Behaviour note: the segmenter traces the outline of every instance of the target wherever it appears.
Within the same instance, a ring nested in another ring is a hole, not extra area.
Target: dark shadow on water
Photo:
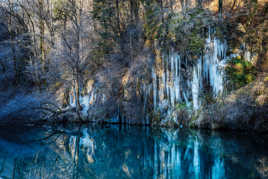
[[[0,131],[0,178],[35,179],[40,178],[53,179],[62,178],[66,179],[71,178],[75,179],[82,178],[148,178],[206,178],[210,179],[233,178],[254,179],[267,177],[268,159],[267,145],[257,140],[262,137],[238,133],[229,132],[221,133],[208,131],[163,129],[152,129],[148,127],[137,127],[109,125],[99,126],[87,125],[89,126],[72,126],[64,128],[50,129],[32,129],[26,128],[21,129],[3,130]]]

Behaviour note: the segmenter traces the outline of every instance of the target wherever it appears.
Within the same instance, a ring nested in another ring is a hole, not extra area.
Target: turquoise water
[[[260,140],[260,136],[251,136],[229,132],[219,133],[206,131],[184,130],[151,129],[147,127],[105,126],[106,127],[90,126],[84,126],[82,127],[71,127],[66,129],[60,128],[56,130],[46,129],[30,130],[30,128],[6,130],[1,128],[0,137],[0,178],[31,179],[69,179],[76,179],[81,178],[86,179],[95,178],[99,179],[104,178],[133,178],[137,179],[144,178],[152,178],[211,179],[232,178],[236,179],[261,178],[267,177],[268,165],[268,155],[267,146],[264,140]]]

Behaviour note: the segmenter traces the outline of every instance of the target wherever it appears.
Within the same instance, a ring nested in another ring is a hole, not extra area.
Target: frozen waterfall
[[[154,109],[160,108],[164,101],[168,101],[170,106],[175,107],[179,103],[185,103],[189,108],[191,105],[193,110],[197,110],[201,107],[201,102],[200,97],[202,94],[204,84],[210,87],[214,97],[220,96],[223,91],[224,87],[224,73],[222,69],[222,62],[225,62],[227,50],[228,47],[226,41],[222,41],[216,38],[212,38],[209,34],[209,37],[207,38],[203,55],[196,60],[184,58],[177,52],[175,52],[172,50],[167,54],[163,55],[162,60],[161,66],[154,67],[152,70],[153,95]]]

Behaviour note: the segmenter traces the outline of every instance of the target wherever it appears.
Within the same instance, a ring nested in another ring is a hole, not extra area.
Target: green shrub
[[[242,87],[251,82],[255,80],[256,76],[256,69],[254,65],[250,62],[245,60],[239,56],[235,57],[230,60],[228,65],[226,69],[228,79],[231,84],[230,85],[236,89]]]
[[[187,107],[186,103],[178,103],[177,105],[176,103],[175,109],[180,111],[181,110],[185,110]]]

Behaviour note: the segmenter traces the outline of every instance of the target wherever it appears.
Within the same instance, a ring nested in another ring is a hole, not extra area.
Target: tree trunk
[[[119,38],[120,36],[121,29],[120,18],[120,13],[119,4],[119,0],[116,0],[116,21],[117,25],[118,29],[117,27],[117,32],[116,33]],[[117,38],[116,40],[118,40]]]
[[[137,24],[139,20],[139,1],[134,0],[130,0],[130,5],[131,15],[131,19],[132,23]]]
[[[81,109],[80,98],[80,94],[79,81],[78,77],[76,77],[75,84],[75,92],[74,90],[75,94],[76,109],[76,112],[78,116],[79,120],[81,120],[81,116],[80,113]]]
[[[43,16],[44,0],[40,0],[38,1],[39,9],[39,24],[40,36],[40,40],[39,45],[41,57],[42,67],[43,72],[47,71],[46,70],[45,65],[46,67],[45,60],[45,55],[44,40],[45,28],[45,24],[43,18],[44,18]]]
[[[219,6],[218,4],[218,8],[219,18],[222,18],[222,10],[223,4],[223,0],[218,0]]]
[[[9,8],[10,13],[8,23],[8,30],[10,34],[10,38],[12,54],[13,65],[15,76],[13,83],[15,86],[18,84],[19,78],[18,80],[19,76],[17,66],[16,52],[15,47],[15,33],[12,28],[9,27],[12,27],[12,15],[14,11],[13,10],[13,6],[11,2],[9,0],[9,6],[10,10]]]

